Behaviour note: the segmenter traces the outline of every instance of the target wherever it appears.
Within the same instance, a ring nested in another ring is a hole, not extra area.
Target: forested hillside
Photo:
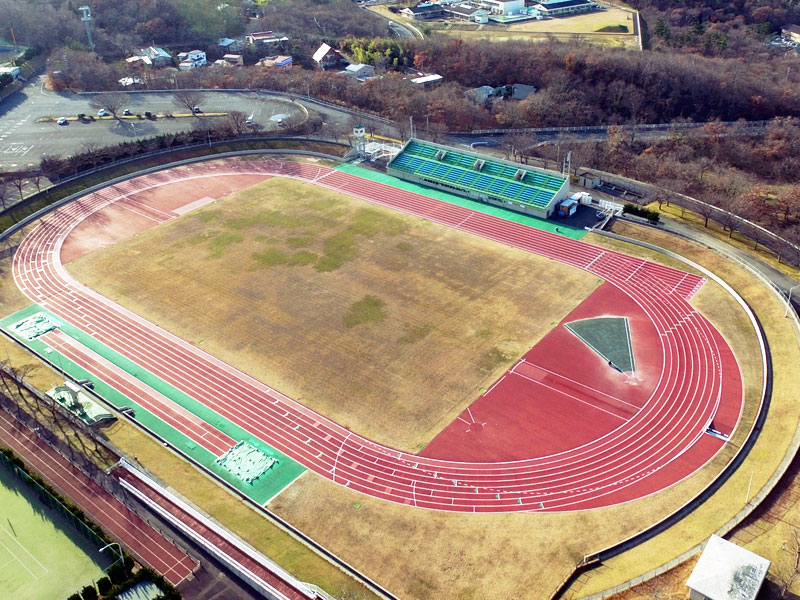
[[[778,32],[781,26],[790,23],[800,23],[800,3],[795,0],[630,0],[630,4],[639,10],[649,26],[653,47],[684,49],[709,55],[735,57],[747,52],[763,52],[763,40]]]

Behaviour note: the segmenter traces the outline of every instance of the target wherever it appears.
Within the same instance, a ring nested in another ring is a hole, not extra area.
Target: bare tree
[[[36,171],[30,175],[30,179],[34,184],[36,186],[37,192],[41,192],[41,182],[43,175],[40,171]]]
[[[8,208],[11,204],[11,202],[9,194],[9,190],[4,181],[0,181],[0,208],[3,209]]]
[[[199,115],[194,110],[200,103],[202,97],[200,93],[189,90],[180,90],[172,93],[173,101],[176,105],[182,108],[186,108],[190,113],[199,118]]]
[[[16,172],[9,174],[6,180],[16,187],[19,193],[20,200],[24,198],[22,189],[27,178],[26,174],[19,172]]]
[[[104,109],[108,111],[115,119],[119,120],[118,113],[129,103],[129,99],[128,95],[122,92],[108,92],[93,96],[89,103],[91,107],[99,110]]]
[[[227,119],[228,123],[234,135],[239,136],[244,135],[248,129],[248,117],[244,112],[238,111],[232,111],[228,114]]]

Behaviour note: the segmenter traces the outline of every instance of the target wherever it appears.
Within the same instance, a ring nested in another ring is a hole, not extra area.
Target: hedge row
[[[631,203],[626,203],[623,208],[623,213],[638,216],[647,219],[649,222],[654,224],[659,222],[660,218],[660,214],[659,211],[647,209]]]

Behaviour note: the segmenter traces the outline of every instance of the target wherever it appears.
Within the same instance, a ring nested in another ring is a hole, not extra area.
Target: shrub
[[[144,116],[145,114],[145,118],[150,119],[151,119],[153,115],[152,114],[150,111],[145,111]]]
[[[73,593],[75,594],[70,595],[68,599],[69,600],[81,600],[81,598],[79,594],[77,593]]]
[[[631,203],[626,203],[623,208],[623,214],[630,214],[647,219],[649,222],[654,224],[659,222],[660,218],[660,213],[657,211],[644,208]]]
[[[92,585],[84,587],[81,591],[81,596],[82,600],[97,600],[98,596],[96,588]]]
[[[97,581],[97,588],[101,596],[105,596],[112,586],[111,580],[107,577],[104,577]]]
[[[111,581],[116,585],[121,584],[127,577],[126,570],[124,566],[118,563],[114,563],[108,570],[107,574]]]

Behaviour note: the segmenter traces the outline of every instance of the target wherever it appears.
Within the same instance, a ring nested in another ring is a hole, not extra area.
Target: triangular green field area
[[[606,361],[614,368],[622,372],[635,372],[635,364],[633,356],[631,335],[628,319],[624,317],[598,317],[565,323],[566,328]]]

